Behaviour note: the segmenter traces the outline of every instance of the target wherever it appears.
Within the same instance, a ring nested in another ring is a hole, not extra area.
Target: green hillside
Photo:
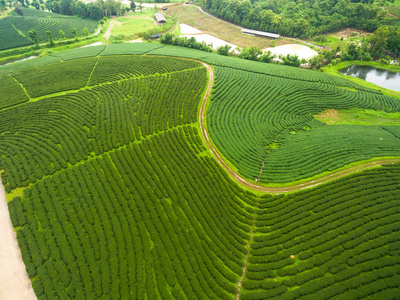
[[[84,35],[84,28],[88,29],[90,33],[94,33],[98,26],[98,22],[90,19],[81,19],[76,17],[68,16],[27,8],[22,8],[24,16],[23,18],[13,11],[5,18],[0,20],[0,51],[4,50],[33,44],[33,42],[28,39],[28,31],[35,30],[38,34],[40,42],[46,42],[48,39],[46,31],[51,31],[53,38],[60,38],[59,31],[63,30],[66,38],[72,38],[73,36],[71,29],[76,28],[78,35]]]
[[[299,82],[305,87],[320,86],[320,92],[332,91],[330,98],[319,106],[327,107],[342,97],[352,104],[375,108],[374,103],[379,100],[395,108],[396,100],[360,88],[351,82],[320,73],[279,66],[258,64],[182,48],[161,46],[157,44],[123,44],[73,50],[46,57],[0,67],[0,95],[14,89],[13,97],[0,98],[0,176],[8,194],[10,214],[27,271],[38,299],[360,299],[367,298],[400,299],[400,218],[400,163],[360,172],[320,186],[288,194],[274,195],[254,192],[237,185],[206,148],[199,129],[199,107],[209,83],[209,71],[200,61],[212,64],[214,71],[214,89],[206,126],[218,119],[215,103],[240,99],[249,85],[256,96],[274,90],[267,87],[261,92],[255,90],[256,76],[273,84],[283,80],[288,89]],[[295,106],[287,106],[294,111],[310,110],[314,104],[298,102]],[[364,97],[349,97],[351,93],[370,96],[370,102],[364,102]],[[316,129],[330,127],[321,123]],[[241,84],[243,93],[234,89]],[[285,106],[285,102],[277,102],[277,106]],[[222,112],[218,118],[227,119]],[[288,125],[296,117],[288,118]],[[199,60],[186,59],[191,56]]]
[[[400,111],[400,100],[383,95],[356,85],[346,86],[343,82],[330,80],[325,74],[292,68],[290,72],[292,78],[271,75],[267,70],[274,67],[261,65],[266,71],[260,69],[259,73],[234,69],[227,67],[217,67],[212,99],[208,114],[208,123],[210,134],[218,148],[238,169],[239,173],[252,180],[257,179],[265,183],[278,183],[291,182],[311,177],[326,171],[332,171],[351,163],[376,157],[398,156],[400,152],[400,139],[392,132],[399,132],[400,127],[396,126],[382,127],[378,125],[369,127],[352,125],[330,126],[317,120],[312,116],[328,109],[344,109],[359,108],[390,111],[396,112]],[[299,79],[292,79],[297,75]],[[318,80],[325,77],[327,80]]]

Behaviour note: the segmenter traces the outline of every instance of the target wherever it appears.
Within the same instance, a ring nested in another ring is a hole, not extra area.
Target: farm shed
[[[154,34],[149,37],[152,39],[157,39],[161,37],[163,35],[159,34]]]
[[[257,36],[270,38],[277,39],[281,36],[278,34],[271,33],[260,31],[248,29],[243,28],[241,31],[244,34],[248,34]]]
[[[160,23],[166,23],[166,19],[162,13],[158,13],[154,14],[155,17],[157,22]]]

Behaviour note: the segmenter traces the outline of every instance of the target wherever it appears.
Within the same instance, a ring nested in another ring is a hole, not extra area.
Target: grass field
[[[242,34],[240,29],[236,26],[217,19],[200,11],[197,6],[183,5],[181,6],[171,7],[165,12],[180,22],[194,27],[205,33],[209,34],[231,43],[240,47],[250,47],[255,46],[261,49],[271,47],[273,41],[269,39],[251,36]],[[285,38],[281,38],[274,41],[276,45],[288,44],[289,42]],[[290,40],[290,43],[296,43],[296,41]]]
[[[277,127],[279,119],[284,126],[302,127],[301,117],[312,119],[312,114],[338,103],[355,107],[354,99],[369,106],[385,103],[394,107],[398,102],[347,80],[318,72],[241,60],[193,50],[150,43],[129,43],[71,50],[17,64],[0,67],[0,95],[11,94],[7,99],[0,98],[0,177],[6,190],[10,214],[27,271],[38,299],[300,299],[340,299],[365,298],[400,299],[400,221],[398,217],[400,210],[400,163],[355,173],[319,186],[291,193],[272,195],[245,189],[232,180],[206,147],[199,130],[199,107],[207,87],[213,87],[212,102],[232,101],[251,91],[253,96],[245,98],[234,114],[244,114],[261,126],[251,134],[261,136],[268,127],[263,120],[269,111],[281,111],[268,126]],[[400,127],[380,125],[386,131],[381,147],[389,149],[396,139],[400,141]],[[339,135],[350,130],[338,130],[335,135],[327,134],[317,145],[329,146],[329,142],[347,142]],[[377,126],[321,125],[316,129],[337,128],[344,126],[363,127],[361,141],[370,130],[381,133]],[[293,155],[301,159],[307,151],[301,142],[286,148],[298,150]],[[215,112],[206,115],[208,128],[212,119],[228,120],[222,112],[217,118]],[[190,56],[213,65],[214,74],[202,64]],[[246,101],[261,99],[269,96],[258,104],[246,107]],[[303,133],[284,132],[281,136],[297,138]],[[273,143],[269,144],[276,152],[286,145]],[[318,142],[323,136],[311,136],[305,140]],[[274,83],[280,83],[281,90],[274,94]],[[273,174],[274,169],[266,168],[264,174]],[[301,128],[307,136],[314,131]],[[364,111],[353,112],[353,118]],[[210,83],[212,73],[216,81]]]
[[[139,32],[143,32],[156,27],[158,25],[153,25],[154,21],[153,20],[145,19],[141,19],[125,17],[119,17],[121,18],[117,18],[113,21],[116,23],[113,29],[111,34],[113,35],[118,34],[129,35],[133,35]]]

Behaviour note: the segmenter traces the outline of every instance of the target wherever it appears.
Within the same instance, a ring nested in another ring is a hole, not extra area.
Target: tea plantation
[[[94,33],[98,25],[97,21],[52,13],[29,8],[22,8],[24,16],[23,18],[14,11],[5,18],[0,20],[0,51],[23,46],[32,45],[33,43],[29,38],[28,31],[33,30],[37,32],[40,42],[44,42],[48,41],[48,37],[45,31],[50,31],[54,39],[61,38],[58,31],[63,30],[66,38],[70,38],[74,37],[71,31],[72,28],[76,28],[78,36],[84,35],[84,28],[88,29],[90,33]]]
[[[187,49],[151,44],[116,44],[68,51],[29,61],[0,67],[0,174],[9,198],[9,211],[27,271],[38,299],[360,299],[367,298],[400,299],[400,163],[378,167],[295,193],[277,195],[257,193],[243,188],[230,178],[206,147],[199,130],[199,107],[210,80],[207,68],[200,61],[210,64],[214,70],[213,96],[206,118],[209,132],[218,148],[243,173],[254,176],[272,142],[280,145],[270,152],[271,165],[284,157],[286,162],[265,168],[262,180],[270,181],[277,177],[289,180],[323,171],[326,163],[324,156],[331,156],[329,168],[336,168],[354,160],[386,155],[399,156],[399,129],[389,126],[361,128],[351,126],[332,132],[325,132],[331,127],[313,119],[313,114],[328,108],[362,107],[397,111],[400,105],[397,100],[359,87],[350,82],[320,73],[280,66],[258,64]],[[322,150],[318,142],[326,144],[321,161],[315,159]],[[341,140],[347,152],[341,152],[334,140]],[[381,145],[374,141],[385,132]],[[290,163],[302,159],[304,163]]]
[[[395,112],[400,111],[400,100],[355,86],[350,87],[341,82],[317,80],[285,78],[265,72],[256,73],[246,70],[236,70],[229,67],[216,67],[216,79],[213,96],[208,115],[208,123],[211,136],[223,155],[238,168],[239,173],[252,180],[258,179],[265,183],[280,183],[291,182],[311,177],[326,171],[332,171],[351,163],[376,157],[396,156],[400,155],[400,141],[399,137],[400,126],[359,126],[353,125],[329,126],[315,119],[313,115],[327,109],[349,109],[354,107]],[[291,74],[299,73],[299,78],[305,70],[292,69]],[[312,76],[316,72],[309,72]]]

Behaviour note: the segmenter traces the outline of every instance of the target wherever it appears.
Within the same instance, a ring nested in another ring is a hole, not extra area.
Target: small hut
[[[166,19],[162,13],[155,13],[154,15],[156,19],[157,22],[160,23],[166,23]]]

